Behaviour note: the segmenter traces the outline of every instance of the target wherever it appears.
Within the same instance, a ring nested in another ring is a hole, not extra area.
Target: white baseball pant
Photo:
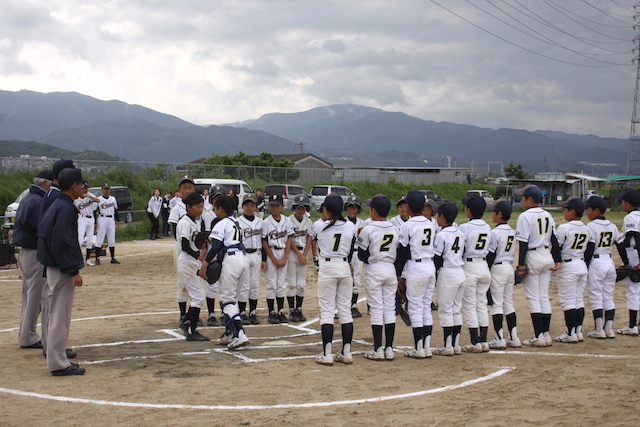
[[[511,263],[503,262],[500,264],[494,264],[491,268],[491,281],[490,288],[493,304],[490,308],[490,314],[495,315],[500,314],[507,315],[515,312],[513,301],[513,293],[515,280],[514,275],[514,269]]]
[[[206,295],[206,298],[213,299],[215,299],[220,289],[220,285],[219,280],[210,285],[207,281]]]
[[[358,294],[360,293],[362,273],[364,264],[357,256],[357,251],[355,251],[350,264],[351,265],[353,281],[353,289],[352,294]]]
[[[613,260],[609,254],[601,254],[596,258],[592,258],[588,269],[587,288],[592,310],[611,310],[615,309],[615,303],[613,297],[615,286],[616,272]]]
[[[201,262],[183,251],[180,252],[177,263],[177,271],[178,281],[183,284],[191,300],[190,306],[195,307],[203,307],[205,297],[202,284],[202,279],[197,274],[201,266]]]
[[[462,325],[462,318],[461,309],[466,277],[461,267],[443,267],[439,269],[438,276],[436,283],[436,289],[438,301],[438,313],[439,321],[442,327],[449,327]]]
[[[81,248],[85,240],[85,233],[86,235],[86,249],[93,249],[94,229],[94,217],[89,218],[84,215],[80,215],[78,219],[78,237],[80,246]]]
[[[462,303],[462,310],[466,323],[469,328],[476,328],[480,326],[486,327],[489,326],[489,322],[486,293],[489,289],[491,282],[491,275],[486,261],[481,258],[469,258],[474,261],[465,261],[463,268],[466,277],[465,286]]]
[[[232,318],[239,313],[238,308],[236,303],[237,285],[242,275],[249,267],[249,260],[245,254],[239,250],[232,252],[227,252],[223,260],[220,278],[220,303],[225,314]]]
[[[352,323],[353,319],[351,313],[351,300],[352,296],[353,280],[349,263],[341,258],[330,258],[329,262],[325,258],[321,257],[319,261],[318,281],[317,285],[318,293],[318,301],[320,308],[320,324],[333,324],[335,311],[337,307],[339,323],[344,324]]]
[[[177,280],[177,301],[180,303],[184,302],[185,304],[188,300],[189,294],[185,285],[181,281],[181,277],[178,271],[178,262],[180,255],[182,251],[180,246],[177,242],[174,248],[173,258],[174,262],[174,268],[176,272]]]
[[[628,277],[624,279],[625,287],[625,292],[627,300],[627,310],[633,310],[640,311],[640,282],[634,282]]]
[[[435,268],[432,259],[425,258],[421,260],[408,260],[404,267],[404,271],[406,278],[406,295],[409,305],[409,315],[411,320],[411,324],[414,328],[432,325],[433,319],[430,307],[435,286]]]
[[[250,299],[255,300],[259,299],[259,290],[262,255],[260,251],[258,251],[251,253],[247,253],[246,257],[247,257],[249,264],[248,268],[244,270],[240,278],[239,283],[237,297],[237,301],[246,302]],[[215,299],[215,293],[213,297]]]
[[[286,276],[286,267],[278,267],[272,262],[271,258],[267,257],[267,266],[264,274],[266,282],[266,299],[273,299],[287,296],[286,295],[286,286],[285,282]],[[277,259],[281,259],[284,257],[285,249],[270,248]]]
[[[523,282],[525,293],[527,299],[530,312],[535,313],[551,314],[552,312],[549,297],[549,284],[552,272],[551,269],[555,264],[551,254],[548,249],[541,247],[533,251],[528,250],[526,255],[525,262],[529,270],[528,274],[524,277]]]
[[[298,255],[290,250],[289,259],[286,266],[285,266],[287,278],[287,297],[292,297],[297,296],[304,297],[305,295],[307,270],[307,265],[301,265],[299,262]]]
[[[108,244],[109,247],[115,247],[115,227],[116,225],[113,217],[99,216],[98,219],[98,230],[96,243],[96,247],[101,248],[106,235]]]
[[[395,298],[398,282],[394,265],[388,262],[379,262],[371,264],[365,264],[365,290],[367,298],[367,302],[370,308],[370,321],[372,325],[381,325],[395,323],[396,319],[395,312]]]
[[[585,262],[577,257],[568,262],[563,262],[561,267],[556,273],[556,281],[560,303],[563,310],[565,311],[573,309],[584,308],[584,292],[587,280],[587,268]]]

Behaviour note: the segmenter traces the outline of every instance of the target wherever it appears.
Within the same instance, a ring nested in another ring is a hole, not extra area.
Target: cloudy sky
[[[174,115],[196,124],[218,124],[252,119],[271,112],[295,112],[337,103],[352,103],[407,113],[424,119],[498,128],[544,129],[629,138],[636,74],[633,49],[634,0],[434,0],[342,1],[268,0],[259,1],[155,0],[0,0],[0,89],[13,91],[26,89],[43,92],[74,91],[105,100],[116,99]]]

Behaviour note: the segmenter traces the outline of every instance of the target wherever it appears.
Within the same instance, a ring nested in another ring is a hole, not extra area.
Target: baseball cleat
[[[54,376],[67,376],[80,375],[84,375],[86,371],[85,369],[80,367],[76,364],[72,364],[67,367],[63,369],[52,371],[50,372]]]
[[[461,351],[467,353],[483,353],[484,351],[481,343],[476,343],[478,344],[474,344],[466,345],[461,347]]]
[[[434,349],[433,352],[434,355],[448,356],[452,356],[455,354],[453,345],[448,347],[442,347]]]
[[[415,349],[405,352],[405,356],[408,357],[412,358],[421,359],[427,358],[427,355],[425,349],[420,348],[422,349]]]
[[[461,355],[462,351],[461,347],[459,346],[453,346],[454,354],[455,355]]]
[[[639,334],[637,326],[631,327],[627,327],[620,329],[617,330],[617,333],[623,335],[638,336]]]
[[[85,260],[85,266],[94,266],[94,262],[93,264],[90,260],[86,259],[88,260]]]
[[[366,352],[365,352],[364,356],[366,359],[373,360],[382,361],[386,360],[385,355],[385,351],[383,347],[382,346],[375,350],[370,350]]]
[[[99,258],[96,258],[95,261],[94,265],[101,265],[101,262]]]
[[[316,363],[323,365],[327,365],[329,366],[333,365],[334,361],[334,359],[333,355],[329,354],[330,355],[319,354],[321,355],[316,356]]]
[[[273,311],[269,313],[268,319],[268,323],[273,324],[278,324],[280,323],[278,317],[275,312],[274,313]]]
[[[280,324],[281,323],[288,323],[288,319],[286,315],[282,312],[280,312],[279,314],[278,312],[277,318]]]
[[[362,317],[362,315],[357,308],[358,307],[352,307],[351,309],[351,313],[353,318],[357,318]]]
[[[558,336],[554,339],[558,342],[567,343],[574,343],[578,342],[578,338],[577,335],[573,334],[574,335],[569,335],[566,333],[564,333],[559,336]]]
[[[249,317],[249,321],[251,325],[256,325],[260,324],[260,322],[258,318],[255,314],[250,314]]]
[[[490,348],[489,343],[485,342],[484,342],[479,343],[481,344],[484,353],[485,352],[489,352],[490,350]]]
[[[298,322],[299,320],[297,314],[298,313],[294,310],[290,310],[289,318],[289,322]]]
[[[507,348],[507,344],[505,340],[496,338],[497,339],[495,339],[488,343],[490,349],[497,349],[502,350]]]
[[[210,338],[201,335],[197,330],[192,333],[186,335],[186,341],[210,341]]]
[[[601,331],[595,330],[588,332],[587,335],[588,337],[596,339],[606,339],[607,337],[607,335],[604,330],[599,330]]]
[[[188,332],[190,321],[185,318],[182,318],[180,321],[179,326],[182,331],[183,331],[184,335],[187,335],[188,333]]]
[[[611,339],[615,339],[615,333],[613,329],[608,329],[610,330],[605,330],[605,332],[606,338]]]
[[[28,346],[21,346],[22,349],[42,349],[43,347],[42,343],[41,341],[37,341],[37,342]]]
[[[113,258],[111,260],[111,264],[120,264],[120,263],[117,259]]]
[[[225,333],[226,334],[221,335],[221,336],[217,341],[216,339],[215,343],[221,345],[226,345],[230,344],[233,340],[234,337]]]
[[[535,347],[546,347],[547,345],[543,335],[541,333],[538,337],[533,336],[530,340],[526,340],[522,342],[523,345]]]
[[[248,325],[250,323],[248,318],[246,314],[242,314],[241,313],[240,318],[242,325]]]
[[[522,343],[518,337],[517,337],[512,340],[507,339],[506,342],[506,346],[510,348],[520,348],[522,345]]]
[[[212,316],[208,318],[207,323],[208,326],[219,326],[219,322],[217,318],[214,316]]]
[[[394,351],[392,347],[390,346],[389,346],[384,349],[384,351],[385,359],[391,361],[389,360],[393,360],[395,357]]]
[[[351,353],[343,354],[342,352],[338,352],[335,356],[334,360],[341,363],[345,364],[349,364],[349,365],[353,363],[353,358]]]
[[[544,332],[544,338],[546,346],[551,346],[553,342],[553,341],[548,331],[546,332]]]
[[[230,349],[236,349],[245,346],[249,344],[249,339],[246,335],[246,334],[243,333],[237,337],[233,338],[233,340],[226,346]]]
[[[582,332],[576,332],[576,335],[578,339],[578,342],[582,342],[584,341],[584,337]]]
[[[297,315],[298,321],[303,322],[307,320],[305,316],[303,314],[300,308],[298,308],[297,311]]]

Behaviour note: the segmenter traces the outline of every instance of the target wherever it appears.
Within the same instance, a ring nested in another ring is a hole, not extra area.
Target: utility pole
[[[640,3],[637,3],[634,7],[635,12],[634,19],[635,23],[633,27],[636,32],[636,37],[633,39],[635,46],[633,50],[634,54],[634,60],[636,64],[636,81],[633,104],[633,111],[631,121],[631,127],[628,152],[627,165],[627,175],[631,175],[635,172],[637,172],[637,164],[640,160],[640,133],[638,132],[640,124],[640,118],[638,114],[638,100],[640,89],[640,33],[638,33],[639,25],[638,21],[639,15],[637,9]]]
[[[303,153],[303,147],[304,145],[308,145],[308,143],[306,143],[301,140],[300,142],[294,144],[294,146],[295,146],[300,148],[300,153]]]

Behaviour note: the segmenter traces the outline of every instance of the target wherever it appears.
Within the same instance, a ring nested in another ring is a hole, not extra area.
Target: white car
[[[597,191],[598,190],[588,190],[586,194],[585,195],[585,200],[593,196],[604,198],[605,198],[605,196]]]
[[[25,189],[16,199],[13,203],[9,204],[6,209],[4,215],[5,219],[4,226],[6,228],[14,228],[15,224],[15,219],[18,208],[20,203],[29,193],[29,188]]]
[[[466,194],[467,197],[476,196],[483,197],[487,204],[494,203],[494,199],[491,195],[490,193],[485,190],[468,190]]]

